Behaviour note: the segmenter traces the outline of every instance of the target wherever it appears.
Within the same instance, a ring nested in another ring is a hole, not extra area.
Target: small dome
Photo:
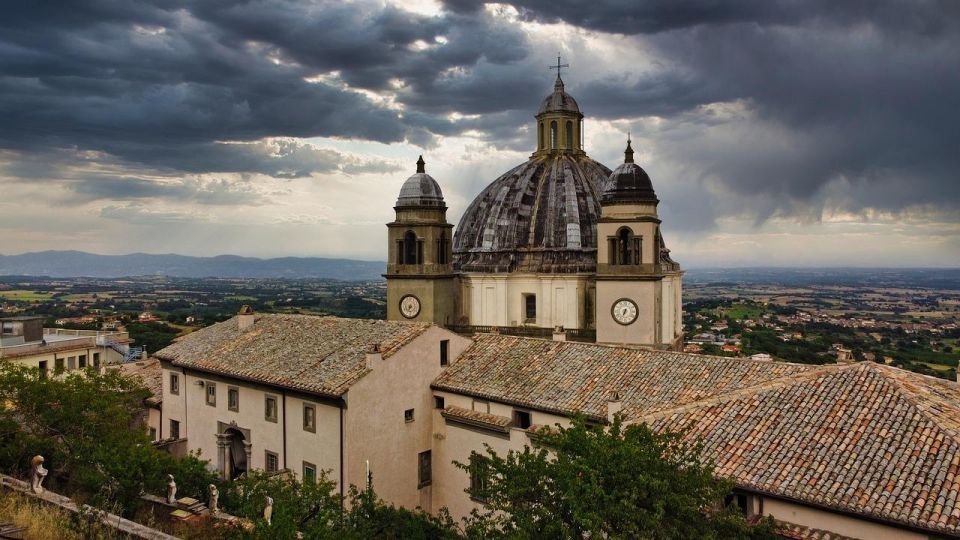
[[[611,174],[601,197],[601,203],[631,202],[644,203],[655,203],[659,202],[654,191],[651,180],[646,172],[638,165],[634,163],[632,147],[628,138],[624,163],[615,169]]]
[[[425,173],[425,163],[421,155],[417,163],[417,172],[406,180],[403,185],[396,203],[396,207],[446,207],[439,184],[429,175]]]
[[[558,77],[556,81],[553,93],[546,97],[542,103],[538,112],[538,115],[543,113],[560,111],[569,112],[580,113],[578,105],[574,98],[565,92],[562,80]]]

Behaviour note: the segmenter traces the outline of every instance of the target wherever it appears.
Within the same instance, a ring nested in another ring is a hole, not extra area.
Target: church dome
[[[417,163],[417,172],[406,180],[401,188],[399,196],[396,203],[396,207],[446,207],[439,184],[429,175],[425,173],[425,163],[421,155]]]
[[[634,162],[633,156],[634,152],[628,139],[624,162],[611,173],[601,198],[601,203],[655,203],[659,202],[654,191],[651,180],[646,172]]]
[[[567,152],[535,153],[531,159],[500,176],[477,196],[463,215],[456,230],[453,249],[456,269],[463,272],[523,272],[556,273],[595,272],[596,268],[597,226],[600,215],[600,198],[611,170],[581,153]]]
[[[579,113],[581,112],[575,99],[565,92],[563,82],[558,76],[552,93],[544,99],[538,111],[538,115],[549,112],[559,112],[557,111]]]

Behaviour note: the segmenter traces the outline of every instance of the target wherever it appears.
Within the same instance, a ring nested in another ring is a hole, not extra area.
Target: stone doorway
[[[239,427],[234,423],[228,424],[218,423],[217,445],[218,449],[218,468],[223,478],[227,480],[231,480],[243,475],[249,470],[251,458],[250,430]]]

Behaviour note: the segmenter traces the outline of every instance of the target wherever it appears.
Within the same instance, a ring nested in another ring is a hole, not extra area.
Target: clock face
[[[421,307],[419,299],[412,295],[407,295],[402,297],[399,305],[401,314],[405,317],[409,319],[415,318],[419,314]]]
[[[628,325],[632,323],[636,320],[638,313],[638,306],[631,300],[625,298],[616,301],[612,307],[612,315],[615,321],[623,325]]]

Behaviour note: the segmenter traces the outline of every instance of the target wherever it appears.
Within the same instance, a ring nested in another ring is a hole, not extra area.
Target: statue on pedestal
[[[273,500],[271,496],[266,496],[266,504],[263,513],[264,518],[268,525],[272,525]]]
[[[209,484],[209,498],[208,507],[211,513],[214,514],[218,513],[218,506],[219,492],[217,486],[214,484]]]
[[[44,492],[44,488],[42,487],[42,483],[45,477],[49,472],[43,467],[44,459],[42,455],[35,455],[31,461],[31,490],[36,494],[40,494]]]
[[[176,500],[177,485],[172,474],[167,475],[168,480],[167,487],[167,500],[168,504],[175,504]]]

